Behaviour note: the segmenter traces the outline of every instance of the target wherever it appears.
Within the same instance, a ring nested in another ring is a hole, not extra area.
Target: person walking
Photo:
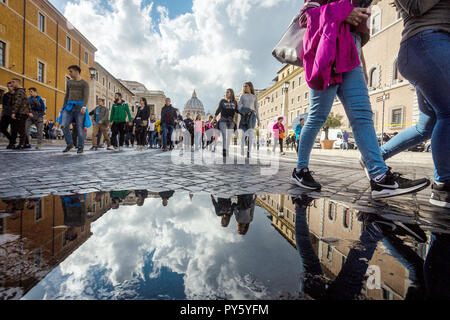
[[[252,82],[245,82],[243,86],[242,94],[238,103],[238,113],[242,116],[239,125],[239,129],[243,130],[244,133],[242,138],[241,149],[241,154],[244,155],[245,145],[246,139],[248,143],[247,158],[250,158],[252,147],[253,142],[254,130],[256,126],[256,122],[258,122],[258,126],[260,126],[260,122],[257,96],[255,94],[255,90]]]
[[[40,150],[42,146],[42,143],[44,131],[44,122],[43,124],[45,113],[46,107],[45,103],[41,97],[39,96],[36,88],[33,87],[28,89],[30,96],[28,99],[29,100],[33,116],[33,117],[28,118],[27,123],[27,127],[28,141],[31,141],[30,129],[31,125],[35,125],[37,129],[37,133],[38,141],[35,149]]]
[[[427,187],[431,182],[427,179],[411,180],[403,178],[398,174],[393,173],[383,160],[379,147],[373,121],[373,114],[367,88],[364,57],[360,49],[370,38],[367,22],[369,16],[367,8],[353,7],[360,5],[358,0],[353,1],[354,5],[346,1],[310,0],[306,0],[300,16],[301,25],[307,28],[304,38],[305,48],[303,63],[308,84],[310,88],[310,113],[301,134],[297,168],[293,172],[291,180],[298,186],[311,190],[321,190],[322,186],[313,178],[309,168],[310,155],[317,135],[325,123],[331,110],[334,100],[337,94],[343,104],[353,130],[356,142],[370,173],[371,194],[373,199],[385,198],[417,192]],[[315,44],[321,41],[315,37],[326,37],[319,49]],[[342,52],[347,53],[340,55],[330,55],[330,52]],[[340,66],[335,72],[331,72],[332,65]],[[328,6],[327,10],[317,7]]]
[[[166,152],[168,147],[170,148],[170,152],[173,149],[172,134],[174,130],[174,126],[175,126],[177,122],[177,118],[176,109],[172,106],[170,98],[166,98],[165,104],[161,112],[161,127],[162,135],[163,151]]]
[[[146,98],[140,98],[140,106],[134,120],[135,126],[137,146],[137,151],[144,151],[147,144],[147,133],[150,114],[150,106],[148,106]]]
[[[280,146],[280,154],[285,156],[285,152],[283,150],[283,141],[285,138],[285,128],[283,124],[284,117],[279,117],[277,122],[273,127],[274,136],[274,140],[273,153],[275,153],[277,145],[279,144]]]
[[[14,86],[11,80],[7,85],[8,92],[5,93],[2,98],[2,113],[0,123],[0,132],[5,135],[9,142],[7,149],[13,149],[15,148],[17,132],[16,127],[16,121],[11,117],[13,112],[13,108]],[[8,126],[11,129],[8,133]]]
[[[195,151],[199,151],[202,146],[202,141],[203,129],[202,125],[203,123],[201,119],[201,115],[199,113],[196,117],[196,119],[194,122],[194,133],[195,147]]]
[[[435,174],[430,203],[439,207],[450,208],[450,164],[448,160],[450,156],[450,97],[447,92],[450,87],[450,1],[433,0],[429,1],[409,0],[395,0],[394,4],[404,18],[404,28],[398,58],[398,70],[416,89],[420,113],[418,124],[407,129],[394,136],[381,147],[381,153],[384,161],[418,144],[431,139],[432,152],[435,169]],[[359,159],[367,174],[369,173],[364,159]]]
[[[296,148],[296,152],[298,156],[298,152],[300,143],[300,139],[302,128],[303,128],[305,123],[305,119],[303,118],[301,118],[299,123],[295,129]]]
[[[155,115],[151,113],[150,117],[148,131],[148,145],[149,145],[148,149],[152,149],[155,147],[156,143],[157,130],[156,129],[156,122]]]
[[[186,130],[185,137],[184,136],[185,141],[184,142],[187,149],[191,148],[191,150],[193,150],[194,144],[194,122],[191,118],[191,114],[189,113],[187,113],[184,122]]]
[[[109,120],[109,111],[104,105],[104,99],[98,98],[98,105],[94,111],[93,119],[94,125],[92,135],[92,140],[93,146],[90,151],[97,151],[98,147],[99,139],[98,140],[99,132],[101,136],[102,135],[107,144],[107,150],[113,151],[115,149],[112,147],[110,138],[108,134]]]
[[[57,122],[61,124],[67,146],[63,153],[67,153],[75,148],[70,129],[70,125],[74,122],[75,126],[72,130],[76,130],[78,139],[77,148],[77,154],[81,154],[84,152],[85,132],[85,127],[88,128],[91,124],[87,110],[87,106],[89,99],[89,84],[81,78],[81,69],[78,65],[73,65],[68,68],[69,74],[71,79],[67,81],[66,94],[64,100],[64,105],[58,118]]]
[[[112,138],[116,144],[114,147],[119,151],[123,151],[124,142],[127,129],[127,125],[132,126],[132,121],[133,121],[129,106],[122,98],[122,94],[118,91],[115,95],[115,101],[112,107],[110,117],[110,124],[112,132]],[[116,138],[119,133],[120,135],[119,139]],[[127,116],[129,121],[127,124]]]
[[[27,134],[26,129],[26,123],[29,117],[33,117],[30,104],[27,98],[26,91],[21,85],[21,79],[14,78],[11,83],[14,89],[12,104],[13,108],[11,118],[16,121],[16,127],[20,138],[19,143],[16,149],[25,149],[26,139]]]
[[[222,137],[223,151],[223,156],[225,159],[228,155],[229,150],[232,137],[231,134],[231,130],[236,131],[236,124],[233,119],[238,111],[238,104],[236,100],[234,90],[229,88],[227,89],[225,94],[225,98],[221,100],[215,114],[214,120],[216,120],[218,115],[220,114],[220,118],[218,122],[218,128],[221,132]]]
[[[343,142],[342,149],[347,150],[349,149],[349,134],[345,129],[342,136]]]

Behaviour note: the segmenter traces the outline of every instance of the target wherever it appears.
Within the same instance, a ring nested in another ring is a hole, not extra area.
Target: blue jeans
[[[67,146],[73,146],[74,144],[72,137],[72,133],[70,131],[70,126],[73,121],[76,123],[76,128],[73,129],[77,131],[78,141],[77,146],[83,148],[84,148],[85,137],[84,124],[86,115],[81,113],[81,107],[74,106],[71,111],[64,110],[62,114],[62,120],[63,128],[62,128]]]
[[[416,87],[420,111],[420,116],[418,124],[400,133],[381,148],[383,156],[386,159],[431,138],[432,153],[435,166],[435,181],[444,182],[450,181],[450,127],[450,96],[448,92],[450,85],[450,34],[444,31],[432,30],[427,30],[416,35],[401,44],[398,62],[399,72]]]
[[[156,144],[155,139],[155,131],[149,131],[148,136],[149,146],[152,147]]]
[[[162,133],[163,147],[167,149],[168,143],[171,147],[172,146],[172,142],[171,139],[174,128],[174,127],[175,126],[164,123],[162,125]],[[168,140],[169,137],[169,142]]]
[[[356,142],[367,166],[371,177],[374,178],[389,171],[382,157],[375,132],[373,120],[373,114],[369,98],[368,89],[366,84],[362,67],[360,66],[351,71],[343,74],[343,80],[342,84],[330,86],[325,90],[322,91],[310,89],[310,112],[307,120],[301,132],[298,163],[297,168],[301,169],[308,168],[309,164],[310,156],[316,137],[325,123],[331,110],[336,94],[338,96],[344,107],[353,130]]]

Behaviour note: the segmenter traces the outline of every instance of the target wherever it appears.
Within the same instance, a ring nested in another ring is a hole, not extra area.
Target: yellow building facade
[[[66,82],[69,77],[67,68],[71,65],[79,65],[82,70],[82,78],[91,83],[90,68],[94,67],[94,60],[97,49],[78,31],[68,21],[48,0],[0,0],[0,47],[1,51],[0,68],[0,95],[6,91],[6,84],[13,78],[21,78],[24,88],[35,87],[47,106],[46,120],[56,120],[57,115],[62,108],[66,89]],[[88,105],[91,110],[95,102],[90,100]]]

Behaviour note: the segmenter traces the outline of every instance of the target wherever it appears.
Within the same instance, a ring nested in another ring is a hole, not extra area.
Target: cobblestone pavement
[[[171,190],[178,192],[205,193],[223,196],[227,195],[275,193],[295,193],[299,190],[291,185],[289,180],[296,163],[295,153],[281,158],[265,154],[265,150],[252,154],[252,163],[244,162],[244,158],[236,154],[237,148],[231,152],[236,156],[235,164],[209,164],[200,162],[192,163],[174,163],[172,152],[163,153],[159,150],[148,150],[140,153],[126,147],[124,152],[108,152],[103,149],[97,152],[86,152],[80,156],[75,153],[62,154],[63,146],[46,146],[42,151],[12,151],[0,146],[0,198],[18,198],[39,197],[52,194],[86,193],[100,191],[147,189],[156,192]],[[370,205],[369,192],[369,183],[358,163],[357,158],[340,157],[330,154],[313,155],[310,168],[315,172],[315,176],[324,186],[321,196],[365,206]],[[419,210],[432,210],[428,204],[431,189],[427,189],[417,194],[404,196],[386,200],[388,203],[415,212]],[[395,162],[394,171],[403,173],[409,178],[427,177],[433,179],[433,164],[418,164],[403,162]],[[270,164],[278,169],[275,175],[261,175],[261,169],[268,169]],[[207,151],[206,156],[214,154]],[[221,154],[216,155],[221,160]]]

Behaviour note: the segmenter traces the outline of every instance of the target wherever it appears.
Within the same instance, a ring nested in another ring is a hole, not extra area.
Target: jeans
[[[342,145],[342,149],[348,150],[349,149],[349,145],[348,142],[344,141]]]
[[[231,136],[228,136],[227,133],[228,129],[228,125],[226,121],[223,121],[219,122],[219,130],[221,131],[222,137],[223,146],[223,150],[228,150],[230,145],[231,140]]]
[[[163,147],[166,149],[168,145],[172,146],[172,135],[174,128],[174,126],[166,123],[163,123],[162,126],[162,133]]]
[[[15,145],[16,141],[17,133],[16,124],[16,120],[12,119],[11,116],[7,115],[3,115],[0,121],[0,132],[5,135],[5,137],[9,140],[9,144],[11,145]],[[8,127],[10,127],[10,133],[7,131]]]
[[[155,131],[149,131],[148,134],[148,143],[151,148],[154,148],[152,147],[156,144],[155,137],[156,139]]]
[[[194,133],[195,139],[195,148],[198,149],[202,147],[202,132],[196,132]]]
[[[80,148],[84,148],[85,137],[84,124],[86,115],[81,112],[81,107],[74,106],[70,111],[64,109],[62,116],[62,120],[64,136],[67,146],[73,146],[74,144],[70,130],[70,126],[72,122],[76,122],[76,128],[73,129],[77,131],[78,142],[77,145]]]
[[[351,71],[343,74],[343,80],[342,84],[330,86],[325,90],[322,91],[310,89],[310,112],[307,120],[301,132],[298,162],[297,168],[301,169],[308,168],[309,164],[310,156],[315,140],[319,132],[325,123],[331,110],[334,99],[337,94],[343,105],[353,130],[356,142],[368,168],[372,179],[387,172],[388,168],[383,160],[374,128],[373,115],[369,98],[368,89],[366,84],[362,67],[360,66]]]
[[[416,35],[401,44],[398,62],[399,72],[416,87],[420,111],[420,116],[418,124],[400,133],[381,148],[383,156],[386,159],[431,138],[432,153],[435,166],[435,181],[444,182],[450,181],[450,135],[450,96],[448,92],[450,85],[450,34],[444,31],[432,30],[427,30]]]

